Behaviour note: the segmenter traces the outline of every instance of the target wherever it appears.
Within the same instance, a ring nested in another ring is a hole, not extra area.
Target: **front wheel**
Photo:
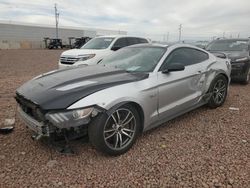
[[[208,102],[208,106],[212,108],[216,108],[220,106],[225,102],[227,94],[228,81],[225,76],[221,75],[219,75],[215,77],[215,78],[212,82],[209,89],[209,93],[211,93],[211,96]]]
[[[98,115],[90,125],[88,129],[89,139],[96,149],[104,153],[111,155],[119,155],[124,153],[130,149],[134,143],[138,135],[140,128],[140,118],[138,113],[134,107],[130,105],[124,105],[117,108],[113,113],[109,115],[105,113]]]
[[[245,76],[244,77],[244,81],[243,79],[242,84],[246,84],[245,85],[249,83],[250,79],[250,68],[249,68]]]

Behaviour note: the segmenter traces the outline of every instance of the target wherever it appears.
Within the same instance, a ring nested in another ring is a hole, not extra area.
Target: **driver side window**
[[[184,65],[184,66],[188,65],[189,60],[189,56],[186,51],[185,48],[181,48],[177,49],[172,52],[171,53],[166,59],[160,69],[160,71],[166,69],[168,65],[175,63],[180,63]]]
[[[171,64],[179,63],[184,65],[185,66],[196,64],[205,61],[210,58],[209,57],[208,54],[199,50],[191,48],[185,47],[181,47],[183,48],[179,48],[170,53],[164,62],[160,70],[164,70],[168,68],[166,67]]]
[[[113,46],[113,47],[122,48],[127,46],[128,45],[127,42],[126,38],[119,38],[115,43]]]

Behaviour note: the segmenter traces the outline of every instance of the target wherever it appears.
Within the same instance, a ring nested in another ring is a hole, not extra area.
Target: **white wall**
[[[48,26],[40,26],[24,25],[5,23],[0,23],[0,49],[16,49],[23,48],[21,49],[40,48],[44,48],[45,45],[43,41],[44,37],[55,38],[55,28]],[[85,36],[92,37],[92,38],[98,35],[126,34],[126,32],[122,31],[123,32],[110,30],[92,29],[86,29],[76,28],[78,29],[72,28],[59,28],[59,38],[61,38],[63,42],[63,44],[68,44],[68,37],[81,37]]]

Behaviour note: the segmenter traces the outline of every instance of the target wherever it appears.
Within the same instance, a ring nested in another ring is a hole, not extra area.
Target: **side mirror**
[[[185,67],[182,63],[175,63],[168,65],[167,68],[162,71],[162,73],[166,74],[166,73],[178,71],[182,71],[186,68]]]
[[[225,53],[215,52],[217,53],[211,53],[217,57],[221,58],[226,59],[227,57]]]
[[[111,49],[111,50],[116,51],[120,49],[122,47],[118,46],[113,46]]]

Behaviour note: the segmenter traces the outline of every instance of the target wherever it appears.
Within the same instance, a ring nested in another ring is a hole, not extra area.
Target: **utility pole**
[[[180,24],[179,27],[179,42],[181,42],[181,38],[182,30],[182,24]]]
[[[240,38],[240,33],[238,33],[238,38]]]
[[[55,14],[56,28],[56,39],[58,39],[58,28],[59,18],[59,14],[57,10],[57,5],[56,3],[54,9],[55,7]]]

